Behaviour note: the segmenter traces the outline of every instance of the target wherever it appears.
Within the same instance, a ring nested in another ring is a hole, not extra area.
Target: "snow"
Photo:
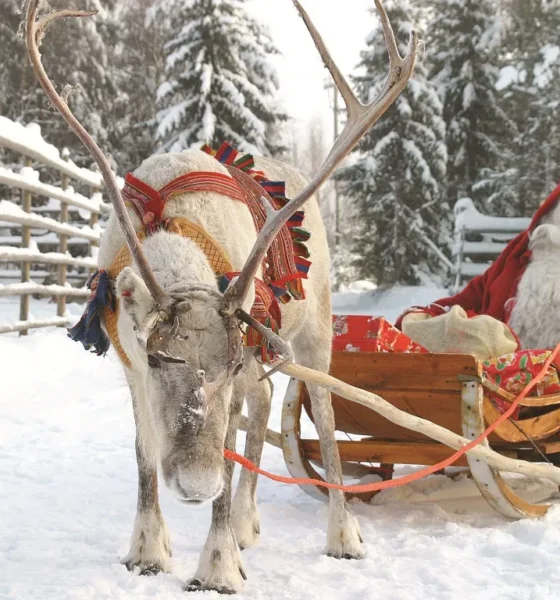
[[[12,296],[24,294],[36,294],[38,293],[53,296],[62,296],[66,295],[76,297],[89,297],[90,291],[86,288],[74,288],[67,282],[66,286],[61,286],[56,284],[48,285],[44,285],[38,284],[32,281],[5,285],[0,284],[0,297],[7,296]]]
[[[46,253],[42,253],[38,250],[36,242],[32,240],[33,248],[14,248],[10,246],[0,246],[0,260],[11,260],[15,262],[24,260],[28,260],[38,264],[64,264],[76,266],[80,266],[90,268],[96,268],[98,262],[92,257],[83,257],[73,258],[68,252],[67,254],[52,252]]]
[[[29,167],[25,167],[18,173],[0,166],[0,183],[15,188],[28,191],[40,196],[65,202],[70,205],[99,214],[111,211],[110,206],[102,202],[102,197],[98,194],[94,194],[91,199],[75,192],[71,186],[65,190],[39,181],[39,173]]]
[[[395,322],[399,315],[407,308],[413,306],[424,306],[448,295],[446,289],[435,287],[428,287],[398,286],[388,290],[354,291],[350,290],[333,294],[333,313],[338,314],[350,314],[383,316],[391,322]]]
[[[531,222],[531,218],[515,217],[494,217],[482,214],[476,208],[471,198],[462,198],[456,204],[454,208],[455,218],[455,231],[458,232],[462,230],[468,231],[487,232],[505,232],[518,233],[528,228]]]
[[[58,235],[54,233],[47,233],[49,234],[32,236],[32,243],[37,245],[54,245],[58,246],[60,242]],[[21,236],[13,236],[0,236],[0,245],[14,244],[21,245]],[[69,245],[89,245],[90,242],[81,237],[71,237],[67,240]]]
[[[523,74],[513,65],[508,65],[500,69],[499,77],[496,86],[496,90],[501,91],[519,82],[524,73]]]
[[[71,161],[65,161],[60,157],[60,153],[56,147],[48,143],[42,138],[40,126],[34,123],[24,126],[0,115],[0,146],[7,147],[22,153],[41,162],[46,165],[55,168],[84,183],[97,187],[103,187],[102,178],[100,174],[78,167]]]
[[[558,63],[558,60],[560,56],[560,47],[557,45],[546,44],[541,50],[543,62],[535,66],[535,82],[539,88],[545,88],[555,77],[555,69]]]
[[[83,351],[80,345],[67,340],[64,330],[34,331],[24,339],[12,334],[0,337],[3,388],[0,400],[0,599],[4,600],[185,600],[182,584],[194,573],[210,522],[210,507],[184,508],[160,485],[162,510],[172,533],[173,574],[141,578],[128,572],[118,561],[127,551],[136,505],[136,473],[133,417],[124,377],[113,353],[102,359]],[[393,600],[461,600],[465,598],[486,598],[494,600],[553,600],[558,599],[560,546],[560,509],[555,506],[543,520],[508,522],[491,510],[468,479],[434,476],[411,485],[379,494],[371,505],[353,504],[366,543],[367,555],[363,561],[339,561],[322,555],[328,507],[306,495],[300,488],[260,479],[258,493],[262,536],[259,545],[242,553],[248,579],[238,600],[345,600],[382,598]],[[552,490],[549,485],[515,478],[515,488],[533,498],[546,498]],[[277,474],[288,475],[279,449],[265,447],[263,466]],[[271,427],[277,430],[287,378],[277,375]],[[390,301],[403,302],[429,293],[425,290],[402,289]],[[371,313],[390,303],[387,296],[382,304],[370,300]],[[218,599],[216,592],[192,596]],[[400,467],[399,476],[411,471],[412,467]],[[242,449],[244,434],[239,435],[238,450]]]
[[[88,226],[78,227],[61,223],[51,218],[41,216],[27,213],[14,203],[6,200],[0,200],[0,218],[4,221],[25,225],[34,228],[45,229],[49,231],[64,235],[82,237],[93,242],[99,242],[101,238],[101,233]]]

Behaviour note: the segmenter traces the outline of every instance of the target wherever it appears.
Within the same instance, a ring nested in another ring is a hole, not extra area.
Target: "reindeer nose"
[[[193,505],[200,505],[215,499],[221,494],[223,483],[223,475],[221,469],[215,470],[211,470],[203,467],[193,468],[179,468],[173,486],[172,486],[182,502]]]

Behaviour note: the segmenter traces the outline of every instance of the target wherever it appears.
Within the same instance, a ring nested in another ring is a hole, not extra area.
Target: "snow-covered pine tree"
[[[66,19],[53,25],[47,34],[41,49],[46,70],[59,91],[67,84],[79,86],[80,90],[70,95],[69,104],[78,118],[108,153],[112,154],[114,149],[109,142],[108,126],[113,118],[112,107],[117,91],[109,57],[111,53],[110,44],[114,44],[118,25],[111,17],[117,0],[107,0],[102,5],[109,10],[97,18],[79,19]],[[19,6],[19,0],[0,0],[0,12],[2,16],[0,27],[0,115],[25,123],[34,122],[40,125],[46,138],[58,147],[68,147],[75,162],[85,165],[91,164],[91,157],[60,116],[53,110],[33,74],[27,58],[23,39],[16,34],[22,17]],[[42,3],[42,11],[63,7],[84,8],[83,2],[57,0]],[[92,0],[89,5],[95,7],[100,3]]]
[[[442,253],[446,253],[449,234],[449,206],[445,200],[446,148],[442,105],[434,87],[427,79],[426,66],[420,61],[410,82],[396,102],[363,140],[358,149],[356,163],[339,172],[342,193],[357,206],[358,226],[351,249],[358,258],[356,265],[359,278],[369,279],[380,285],[413,284],[436,280],[443,274]],[[388,59],[381,29],[379,25],[367,39],[367,49],[362,52],[359,68],[364,72],[352,78],[363,101],[373,100],[387,77]],[[384,4],[404,53],[412,24],[418,29],[424,18],[422,9],[408,0],[386,0]]]
[[[0,115],[12,118],[25,111],[27,100],[24,94],[25,84],[24,56],[22,55],[23,47],[23,40],[16,35],[21,17],[17,0],[0,0],[0,39],[0,78]]]
[[[448,172],[448,200],[453,205],[460,198],[466,196],[472,197],[482,209],[501,215],[507,207],[502,175],[512,157],[511,148],[507,141],[506,134],[510,141],[515,134],[515,125],[500,106],[495,88],[498,76],[498,65],[503,28],[495,0],[429,0],[432,17],[428,25],[426,45],[430,63],[430,78],[437,87],[444,106],[444,116],[447,128]]]
[[[159,0],[141,0],[131,3],[126,0],[91,0],[85,5],[81,0],[53,0],[42,3],[42,10],[64,7],[104,8],[95,18],[62,20],[51,27],[41,48],[47,72],[59,90],[67,84],[78,85],[79,89],[69,97],[69,103],[75,114],[122,172],[132,169],[152,153],[155,128],[155,95],[164,71],[163,47],[165,22],[148,19],[152,7]],[[35,122],[41,125],[44,136],[57,147],[69,147],[73,161],[89,167],[92,158],[61,118],[49,105],[29,66],[23,40],[17,33],[22,16],[19,9],[20,0],[0,0],[0,74],[0,114],[23,123]]]
[[[502,50],[501,71],[498,86],[505,109],[517,125],[518,135],[510,140],[515,154],[507,181],[513,198],[511,202],[511,214],[531,216],[560,180],[560,126],[560,50],[557,43],[560,26],[560,0],[502,0],[508,26],[505,46]]]
[[[281,149],[277,140],[267,138],[267,133],[275,123],[287,117],[275,109],[275,98],[278,88],[278,78],[267,57],[277,53],[267,30],[252,18],[245,9],[245,0],[174,0],[172,14],[170,40],[166,45],[166,79],[159,88],[158,97],[161,109],[158,115],[157,139],[160,151],[177,151],[204,143],[215,145],[227,141],[241,150],[264,154],[274,154]]]
[[[111,19],[121,24],[113,33],[111,63],[116,90],[110,113],[112,124],[108,129],[109,137],[108,143],[113,150],[115,160],[123,173],[133,170],[153,152],[153,144],[156,128],[156,93],[164,75],[165,58],[163,49],[169,24],[165,12],[161,9],[161,0],[137,0],[133,3],[126,0],[118,0]]]

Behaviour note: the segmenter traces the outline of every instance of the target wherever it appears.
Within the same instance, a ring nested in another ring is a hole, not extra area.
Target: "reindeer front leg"
[[[185,591],[197,591],[212,590],[225,594],[234,594],[241,588],[242,582],[246,577],[242,564],[240,549],[231,522],[231,500],[232,478],[235,464],[230,461],[225,461],[224,468],[224,486],[221,495],[213,502],[212,511],[212,520],[208,537],[199,560],[197,572],[185,587]],[[245,388],[242,381],[235,382],[228,428],[225,444],[226,448],[235,451],[235,446],[239,415],[241,411]]]
[[[245,450],[245,457],[258,466],[262,455],[270,412],[272,396],[272,384],[269,380],[259,381],[260,376],[264,374],[264,370],[253,357],[245,362],[248,363],[247,372],[248,384],[246,397],[248,408],[248,423]],[[232,507],[232,523],[239,545],[242,550],[257,543],[260,533],[260,520],[256,500],[257,474],[242,468]]]
[[[157,468],[147,457],[140,438],[139,409],[135,395],[131,388],[137,433],[135,442],[138,472],[138,495],[137,512],[131,542],[130,551],[121,561],[130,572],[137,568],[140,575],[155,575],[160,572],[169,572],[171,552],[170,545],[170,536],[159,506]]]

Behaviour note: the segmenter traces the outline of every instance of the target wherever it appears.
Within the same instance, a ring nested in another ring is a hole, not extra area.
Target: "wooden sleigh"
[[[380,396],[401,410],[433,422],[469,439],[475,439],[501,414],[490,399],[490,391],[511,403],[515,398],[485,379],[481,363],[469,355],[344,352],[333,352],[331,374],[339,380]],[[361,436],[360,440],[337,441],[345,474],[367,473],[365,465],[380,464],[382,475],[391,477],[391,469],[394,464],[435,465],[454,453],[451,449],[420,434],[392,423],[368,408],[334,395],[332,399],[337,431],[356,437]],[[514,422],[504,421],[485,443],[504,456],[535,462],[556,461],[560,453],[560,395],[526,398],[520,405],[540,414],[526,417]],[[267,439],[282,448],[286,464],[291,475],[298,478],[323,479],[313,466],[322,464],[318,439],[302,439],[300,426],[304,410],[312,418],[307,390],[302,382],[291,379],[284,399],[281,437],[271,431]],[[518,496],[496,470],[477,458],[467,455],[454,464],[468,467],[482,495],[493,508],[506,517],[515,519],[542,517],[550,505],[529,503]],[[301,488],[316,498],[326,499],[327,490],[319,486],[305,485]],[[368,502],[371,494],[348,494]]]

